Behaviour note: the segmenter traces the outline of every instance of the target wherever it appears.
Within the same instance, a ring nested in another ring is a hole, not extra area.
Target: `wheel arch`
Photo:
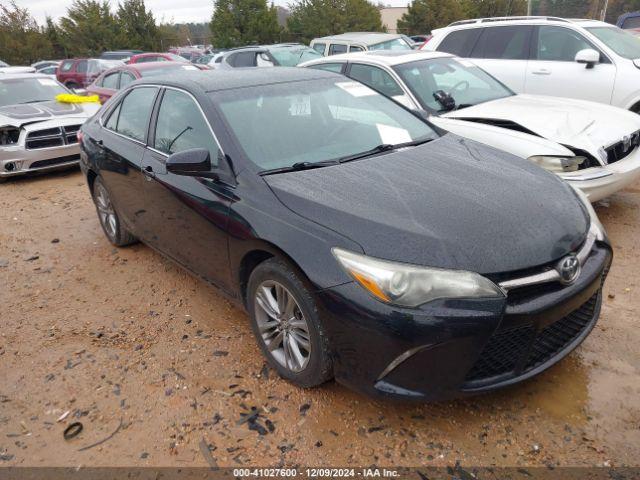
[[[261,241],[252,246],[243,253],[238,265],[236,276],[240,301],[246,307],[247,288],[250,276],[257,266],[269,259],[276,258],[283,260],[287,265],[293,269],[300,279],[310,290],[314,289],[310,280],[303,270],[294,259],[277,246],[267,241]]]

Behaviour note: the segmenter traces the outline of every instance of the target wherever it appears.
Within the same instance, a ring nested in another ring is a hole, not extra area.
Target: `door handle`
[[[154,177],[155,179],[155,174],[152,167],[149,165],[147,165],[142,171],[147,181],[151,181]]]
[[[550,75],[551,73],[551,71],[547,69],[538,69],[540,70],[536,70],[532,71],[533,74],[538,75]]]

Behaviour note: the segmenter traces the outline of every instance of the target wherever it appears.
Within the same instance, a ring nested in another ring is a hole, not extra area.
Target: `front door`
[[[217,164],[221,151],[204,115],[195,99],[184,91],[166,88],[158,110],[155,131],[150,140],[150,144],[144,155],[142,169],[145,179],[143,186],[147,214],[144,227],[145,237],[150,244],[190,270],[222,288],[228,289],[231,282],[228,253],[227,227],[231,194],[230,187],[223,183],[202,177],[178,175],[167,172],[166,161],[171,154],[194,148],[204,148],[210,151],[213,169]]]
[[[525,93],[574,98],[610,104],[616,75],[616,66],[601,52],[601,61],[592,68],[588,68],[583,64],[575,62],[575,56],[580,50],[587,49],[599,50],[580,33],[567,27],[555,26],[540,26],[537,30],[537,36],[531,58],[528,63],[525,81]]]

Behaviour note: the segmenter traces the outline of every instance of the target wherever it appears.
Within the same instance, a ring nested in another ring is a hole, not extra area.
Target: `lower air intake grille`
[[[534,325],[530,324],[496,332],[487,343],[477,361],[467,375],[465,387],[472,388],[479,385],[522,375],[539,366],[551,360],[566,349],[594,323],[597,317],[600,290],[594,296],[573,312],[541,330],[537,330]]]

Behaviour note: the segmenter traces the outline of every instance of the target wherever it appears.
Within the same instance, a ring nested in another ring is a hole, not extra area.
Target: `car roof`
[[[349,32],[343,34],[327,36],[314,39],[314,41],[328,41],[332,40],[352,42],[359,42],[368,45],[373,45],[382,42],[403,37],[399,34],[394,34],[374,32]]]
[[[131,64],[127,64],[125,65],[128,69],[132,69],[140,71],[161,68],[178,65],[181,66],[189,66],[190,64],[185,62],[171,61],[157,61],[155,62],[147,62]]]
[[[320,79],[341,78],[341,75],[320,70],[291,67],[254,68],[238,68],[226,70],[188,71],[177,72],[168,77],[151,77],[136,81],[134,85],[152,84],[156,85],[181,87],[190,90],[198,90],[206,92],[211,92],[267,85]]]
[[[613,25],[596,20],[586,19],[571,19],[558,17],[544,16],[514,16],[512,17],[493,17],[464,20],[454,22],[445,27],[438,29],[434,29],[432,33],[448,31],[448,30],[491,26],[498,26],[520,24],[538,24],[542,23],[559,24],[573,24],[584,27],[589,26],[604,26],[613,27]]]
[[[317,59],[306,62],[301,65],[302,67],[319,64],[331,63],[336,61],[366,61],[383,65],[390,66],[407,63],[419,60],[448,57],[454,57],[450,54],[445,52],[419,51],[414,50],[400,51],[401,50],[394,51],[388,50],[386,51],[377,51],[355,52],[330,56]]]

